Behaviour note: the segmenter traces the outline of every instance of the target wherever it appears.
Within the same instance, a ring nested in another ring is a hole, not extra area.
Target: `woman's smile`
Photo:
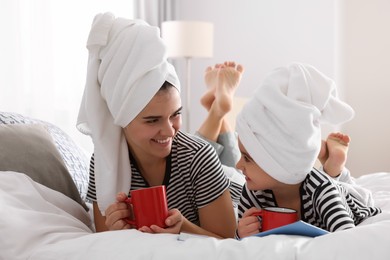
[[[152,141],[163,147],[166,147],[171,145],[172,138],[171,137],[167,137],[169,138],[159,139],[153,138]]]

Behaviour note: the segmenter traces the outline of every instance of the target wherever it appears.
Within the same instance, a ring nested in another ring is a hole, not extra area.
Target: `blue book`
[[[255,236],[261,237],[273,234],[295,235],[305,236],[310,237],[315,237],[331,233],[327,231],[307,223],[302,221],[298,221],[284,226],[283,226],[259,233],[254,235]]]

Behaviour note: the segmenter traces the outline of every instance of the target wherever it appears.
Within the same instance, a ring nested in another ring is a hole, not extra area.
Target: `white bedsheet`
[[[0,172],[0,260],[21,259],[41,260],[50,259],[116,259],[183,259],[187,260],[226,259],[300,259],[305,260],[320,259],[390,259],[390,173],[377,173],[364,176],[356,180],[359,184],[373,191],[373,195],[376,205],[382,208],[384,212],[367,220],[356,228],[315,238],[281,235],[273,235],[265,237],[252,237],[239,241],[232,239],[221,240],[196,236],[188,236],[182,241],[178,241],[179,235],[163,234],[155,235],[142,233],[135,230],[127,230],[111,232],[93,233],[89,227],[91,223],[89,216],[79,204],[61,194],[36,183],[23,174],[12,172]]]

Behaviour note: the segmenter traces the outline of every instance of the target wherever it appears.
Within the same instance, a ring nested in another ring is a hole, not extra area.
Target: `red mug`
[[[165,228],[166,226],[165,221],[168,216],[168,210],[166,194],[166,190],[164,185],[159,185],[161,186],[156,186],[134,190],[130,191],[130,197],[125,202],[132,205],[133,213],[133,220],[127,218],[126,220],[129,224],[134,226],[138,229],[144,226],[150,227],[152,225],[156,225]]]
[[[262,212],[254,213],[253,216],[260,216],[262,219],[262,231],[266,231],[272,229],[277,228],[281,226],[287,225],[295,222],[298,221],[298,216],[297,211],[293,210],[293,209],[277,207],[265,207],[267,208],[262,208]]]

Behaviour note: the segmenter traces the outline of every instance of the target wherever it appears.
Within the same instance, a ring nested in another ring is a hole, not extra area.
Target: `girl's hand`
[[[165,221],[165,223],[167,226],[166,228],[162,228],[158,226],[154,225],[147,227],[146,226],[139,228],[140,231],[148,233],[166,233],[179,234],[184,220],[184,218],[181,213],[178,209],[173,209],[168,211],[168,216]]]
[[[261,230],[261,223],[258,219],[257,216],[253,216],[254,213],[258,213],[262,211],[259,209],[253,207],[244,212],[243,217],[239,220],[237,229],[239,237],[242,238],[249,236],[254,235],[260,232]]]
[[[105,224],[109,230],[116,230],[127,229],[131,228],[131,225],[127,223],[125,219],[127,218],[131,218],[132,214],[131,207],[124,201],[128,198],[127,197],[126,193],[122,192],[117,194],[116,199],[117,201],[109,206],[106,210],[105,213],[106,219]]]

